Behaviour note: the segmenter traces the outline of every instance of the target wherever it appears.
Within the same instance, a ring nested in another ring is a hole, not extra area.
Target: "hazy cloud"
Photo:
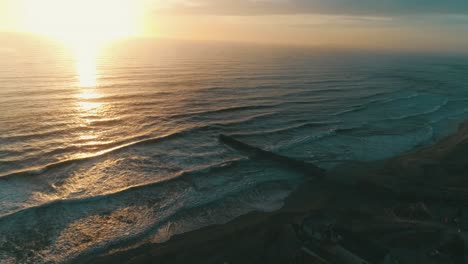
[[[153,0],[153,2],[165,3],[161,5],[155,5],[172,13],[207,14],[232,15],[267,15],[290,14],[329,14],[352,15],[398,15],[421,14],[468,14],[468,0],[234,0],[159,0]]]

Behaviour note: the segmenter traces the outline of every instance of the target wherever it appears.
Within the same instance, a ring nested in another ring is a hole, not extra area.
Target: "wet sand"
[[[328,172],[324,179],[307,181],[287,199],[282,209],[271,213],[253,212],[235,219],[225,224],[212,226],[173,237],[170,241],[162,244],[147,244],[134,249],[106,254],[82,261],[79,263],[130,263],[134,264],[153,263],[322,263],[309,257],[304,257],[304,247],[306,243],[298,230],[302,228],[305,219],[330,219],[337,225],[360,237],[377,244],[388,251],[390,255],[401,263],[465,263],[465,238],[468,238],[468,220],[463,217],[468,211],[468,123],[464,123],[456,133],[431,146],[419,149],[384,161],[374,162],[351,162],[340,166]],[[356,242],[355,252],[369,253]]]

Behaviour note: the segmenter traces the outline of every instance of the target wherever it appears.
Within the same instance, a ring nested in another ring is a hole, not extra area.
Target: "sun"
[[[78,83],[80,87],[89,87],[96,86],[96,58],[101,48],[106,44],[112,41],[123,38],[132,37],[138,33],[139,23],[139,13],[136,4],[137,1],[127,0],[22,0],[23,19],[26,29],[31,32],[52,38],[62,43],[71,50],[75,58],[77,71]]]
[[[130,0],[29,0],[25,0],[24,5],[24,20],[29,31],[49,36],[66,43],[69,45],[82,46],[98,45],[119,38],[132,36],[137,33],[138,15],[134,1]]]

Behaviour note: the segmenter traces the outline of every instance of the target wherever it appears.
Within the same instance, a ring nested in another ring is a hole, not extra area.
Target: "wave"
[[[42,250],[59,247],[60,251],[51,252],[50,257],[58,257],[68,261],[107,250],[116,246],[126,245],[140,241],[147,236],[155,233],[162,225],[188,211],[197,210],[211,204],[227,200],[248,208],[248,210],[262,209],[268,211],[271,207],[271,203],[264,206],[254,202],[258,199],[251,199],[253,204],[242,204],[242,200],[234,201],[228,197],[245,198],[245,193],[251,190],[254,195],[259,195],[257,188],[263,184],[282,181],[278,186],[288,186],[285,179],[259,179],[244,185],[235,185],[224,189],[219,193],[206,196],[200,193],[197,198],[185,201],[175,197],[168,199],[168,195],[174,190],[187,198],[192,196],[190,189],[197,189],[197,181],[206,181],[206,168],[196,171],[186,172],[179,176],[167,180],[133,187],[111,194],[81,199],[67,200],[59,200],[38,206],[27,208],[0,218],[0,224],[7,239],[5,243],[14,243],[22,246],[23,250],[32,247]],[[93,225],[100,221],[104,221],[108,224],[113,223],[109,228],[117,229],[117,233],[101,234],[97,235],[91,244],[87,242],[82,246],[80,238],[82,230],[74,224],[83,225],[91,217]],[[219,174],[215,170],[225,170],[237,166],[242,166],[241,160],[234,160],[207,169],[209,173]],[[19,238],[28,233],[29,239],[38,239],[34,236],[40,236],[39,239],[46,239],[44,244],[38,245],[23,245],[24,241]],[[38,226],[50,225],[46,232],[38,234],[30,229],[37,230]],[[48,241],[50,237],[58,238],[69,233],[74,234],[65,240],[58,240]],[[21,254],[16,259],[24,260],[34,256]],[[21,224],[27,221],[29,222],[27,229]],[[131,232],[120,228],[127,225]],[[124,216],[119,215],[120,210],[124,210]],[[14,248],[11,252],[4,252],[8,254],[16,253]],[[285,197],[276,195],[275,200]],[[165,186],[170,183],[176,183],[175,185]],[[137,221],[137,223],[125,222],[126,221]],[[56,217],[57,213],[64,217]],[[101,239],[102,235],[106,239]]]
[[[323,131],[319,131],[318,133],[305,135],[300,137],[296,137],[283,146],[279,146],[275,149],[280,150],[284,149],[285,150],[292,148],[299,145],[306,145],[312,142],[316,142],[335,137],[341,135],[347,135],[368,138],[368,137],[385,135],[381,131],[386,131],[373,126],[370,124],[376,124],[374,123],[363,122],[358,124],[354,124],[350,126],[335,126]],[[425,134],[423,138],[427,138],[433,135],[432,127],[426,122],[422,123],[424,124],[417,125],[410,131],[417,130],[423,128],[427,128],[431,132],[429,134]],[[390,121],[401,121],[407,119],[410,124],[414,124],[414,121],[411,121],[410,118],[405,118],[403,119],[386,119],[377,121],[377,123],[387,124]],[[379,133],[374,135],[375,131],[380,131]],[[323,162],[321,160],[316,162]]]
[[[21,176],[36,175],[41,174],[49,170],[69,165],[78,162],[82,162],[98,157],[121,150],[129,147],[156,142],[173,137],[178,135],[182,132],[172,134],[158,137],[146,139],[136,141],[122,145],[109,149],[104,150],[88,156],[60,161],[41,166],[31,167],[26,169],[0,174],[0,179],[7,179],[13,177]]]
[[[209,114],[226,113],[248,110],[269,109],[277,107],[281,104],[265,104],[263,105],[251,105],[233,106],[229,107],[212,109],[208,110],[191,112],[179,114],[169,115],[165,117],[172,118],[182,118],[196,116],[204,115]]]
[[[34,138],[35,139],[39,139],[60,135],[64,135],[62,134],[66,132],[71,130],[69,129],[54,129],[56,130],[47,131],[36,133],[32,133],[20,134],[8,136],[0,136],[0,140],[2,140],[6,142],[17,141],[22,141]]]
[[[291,106],[296,105],[310,105],[316,103],[323,103],[332,102],[334,99],[321,99],[317,100],[298,100],[275,103],[260,104],[253,102],[249,105],[231,106],[230,107],[211,109],[207,110],[190,112],[187,113],[168,115],[162,117],[166,118],[185,118],[189,117],[206,115],[215,114],[221,114],[237,112],[244,111],[261,110],[286,109]]]
[[[334,116],[339,116],[350,113],[359,112],[359,111],[367,109],[369,105],[368,104],[365,104],[361,105],[351,106],[351,108],[333,113]]]
[[[140,139],[129,142],[126,143],[122,142],[118,142],[102,145],[105,147],[113,146],[84,157],[74,158],[47,164],[42,166],[31,167],[24,169],[0,174],[0,179],[8,179],[13,177],[32,176],[42,174],[50,170],[60,168],[71,164],[83,162],[127,149],[127,148],[150,144],[159,142],[181,136],[196,132],[212,132],[210,133],[220,132],[229,128],[229,126],[233,126],[249,122],[253,122],[258,119],[262,119],[268,116],[274,115],[277,113],[268,113],[264,114],[260,114],[238,120],[223,122],[216,122],[203,125],[194,126],[189,128],[183,129],[157,137],[145,138]],[[82,151],[83,147],[71,145],[67,147],[53,150],[47,153],[48,156],[73,150],[78,151]]]
[[[369,109],[374,105],[379,104],[379,106],[386,105],[391,105],[396,102],[401,101],[408,100],[413,98],[417,98],[419,96],[427,96],[433,94],[420,94],[419,92],[415,92],[403,97],[397,97],[388,99],[372,101],[364,104],[355,105],[348,109],[334,113],[333,116],[339,116],[351,113],[354,113]],[[448,104],[450,102],[448,98],[444,98],[439,102],[431,108],[424,110],[419,111],[415,113],[399,115],[391,116],[382,120],[396,120],[405,119],[411,117],[415,117],[419,116],[433,113],[438,111]]]
[[[41,126],[35,128],[34,131],[42,131],[40,132],[32,132],[30,128],[29,130],[25,126],[24,131],[28,131],[23,133],[16,131],[16,134],[11,134],[5,135],[0,136],[0,142],[2,141],[6,144],[11,143],[22,142],[28,140],[33,140],[51,138],[53,137],[62,138],[64,134],[67,134],[86,133],[91,131],[95,128],[91,127],[79,126],[75,126],[68,122],[53,122],[55,123],[50,122],[50,124],[45,124]],[[33,149],[26,149],[21,152],[27,152]]]
[[[362,110],[366,110],[367,109],[373,105],[378,104],[386,104],[397,101],[401,100],[410,99],[418,96],[420,94],[416,92],[404,97],[397,97],[388,99],[382,98],[384,99],[378,99],[369,101],[362,104],[360,104],[354,105],[349,107],[351,108],[340,111],[339,111],[333,114],[334,116],[338,116],[350,113],[358,112]],[[365,99],[370,99],[384,95],[394,94],[397,92],[381,92],[383,93],[378,93],[376,94],[363,97]]]
[[[259,183],[245,190],[236,190],[226,193],[224,197],[208,200],[195,205],[186,207],[178,211],[164,219],[147,227],[145,230],[133,236],[113,241],[107,245],[84,252],[72,257],[72,263],[86,263],[94,256],[122,248],[127,248],[150,241],[153,243],[162,243],[168,240],[175,235],[188,232],[208,226],[218,224],[222,224],[239,216],[254,211],[271,212],[281,208],[285,199],[292,191],[291,187],[287,186],[287,182],[280,180],[269,182],[270,185],[276,185],[277,189],[270,193],[264,183]],[[245,203],[246,197],[254,197]],[[264,199],[258,199],[262,194]],[[220,214],[218,210],[224,211]],[[155,236],[157,241],[153,241]],[[230,209],[227,213],[226,208]]]
[[[404,115],[397,116],[389,118],[391,120],[398,120],[410,118],[428,114],[434,113],[438,111],[448,104],[449,100],[447,99],[445,99],[442,103],[431,108],[425,111],[419,112],[414,114]]]
[[[375,121],[374,123],[378,123],[399,122],[409,122],[409,124],[415,125],[415,128],[420,128],[424,123],[424,126],[429,126],[434,123],[441,122],[441,119],[447,118],[451,116],[460,116],[468,113],[468,108],[465,109],[465,111],[461,111],[455,114],[451,114],[443,118],[439,119],[433,119],[429,120],[423,119],[415,119],[413,118],[437,112],[447,104],[447,103],[435,107],[429,110],[415,114],[409,115],[402,115],[402,116],[386,118]],[[347,128],[340,128],[336,130],[336,134],[343,134],[352,133],[370,125],[370,123],[365,122],[358,126]],[[415,123],[415,121],[423,122],[423,124]],[[395,125],[394,128],[398,128],[398,125]],[[372,127],[368,128],[372,130]]]
[[[202,167],[199,167],[189,171],[184,171],[180,172],[175,175],[170,175],[162,178],[155,182],[132,186],[118,190],[114,192],[90,197],[69,199],[62,199],[50,201],[39,205],[33,206],[3,215],[0,215],[0,221],[4,221],[7,219],[21,215],[31,211],[40,211],[51,207],[64,205],[65,206],[69,205],[93,202],[97,202],[104,199],[113,199],[117,196],[130,194],[131,193],[153,188],[162,184],[166,184],[175,181],[182,181],[191,179],[195,175],[199,174],[216,173],[231,168],[240,166],[240,162],[245,159],[237,158],[214,164],[207,165]]]
[[[6,149],[2,149],[4,150],[0,150],[0,157],[9,156],[17,156],[23,154],[20,151],[16,150]]]
[[[98,146],[94,145],[90,147],[90,152],[98,151],[88,156],[70,159],[18,170],[6,172],[0,175],[0,179],[6,179],[12,177],[34,175],[38,175],[50,170],[75,163],[85,161],[134,146],[149,144],[174,137],[193,132],[196,130],[203,131],[208,131],[212,133],[224,131],[237,125],[255,122],[256,121],[279,114],[275,112],[268,112],[234,121],[222,122],[218,122],[202,125],[196,125],[190,128],[181,130],[156,137],[148,138],[143,137],[130,139],[128,142],[123,141],[103,144]],[[307,104],[310,102],[298,100],[298,101],[278,103],[274,104],[256,105],[238,106],[214,109],[213,110],[171,115],[175,118],[180,118],[184,116],[199,116],[203,114],[218,113],[227,113],[245,110],[261,109],[282,108],[297,104]],[[240,136],[254,136],[276,134],[294,130],[333,124],[328,122],[322,123],[307,122],[303,124],[295,124],[288,127],[250,133],[231,133]],[[449,102],[446,98],[442,103],[428,110],[409,115],[391,117],[390,120],[398,120],[430,113],[435,112],[439,110]],[[57,154],[61,154],[65,152],[82,151],[87,146],[72,145],[67,147],[53,150],[46,154],[50,156]],[[303,137],[295,143],[289,143],[293,145],[306,142],[338,132],[330,130],[325,133]],[[371,103],[361,105],[357,105],[353,108],[333,114],[340,115],[347,113],[360,111],[368,108]],[[405,97],[398,97],[386,102],[387,103],[393,102],[397,100],[409,99],[418,95],[411,94]],[[152,126],[155,124],[147,124],[142,127]]]
[[[136,103],[141,102],[145,102],[150,99],[154,102],[160,101],[166,96],[170,96],[174,94],[172,92],[162,91],[148,91],[135,93],[117,94],[111,94],[112,92],[111,90],[108,94],[102,96],[102,97],[86,99],[87,102],[110,102],[114,103],[123,102],[127,103],[132,102]],[[106,88],[100,87],[100,89],[105,90],[111,88]]]
[[[298,137],[293,139],[283,146],[278,146],[277,148],[278,150],[292,148],[295,146],[310,143],[308,142],[313,142],[321,139],[330,137],[335,136],[338,130],[337,128],[331,128],[312,135],[307,135],[302,137]]]
[[[336,125],[342,123],[338,121],[331,121],[329,122],[308,122],[296,125],[294,125],[282,128],[272,129],[255,132],[235,133],[231,134],[231,136],[236,137],[262,136],[272,135],[275,134],[279,134],[295,130],[310,128],[314,128],[326,126],[331,125]]]

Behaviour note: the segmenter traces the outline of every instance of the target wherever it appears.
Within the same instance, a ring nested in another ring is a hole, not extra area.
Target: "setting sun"
[[[75,47],[94,45],[99,45],[118,38],[133,36],[137,31],[137,25],[138,15],[135,7],[130,0],[102,0],[100,1],[88,0],[75,1],[71,0],[45,0],[41,1],[29,0],[25,0],[24,6],[25,14],[25,26],[32,32],[49,36],[66,43]]]
[[[61,42],[71,50],[75,58],[78,82],[80,87],[92,87],[97,85],[96,77],[97,73],[96,66],[96,61],[100,48],[108,42],[122,38],[134,36],[138,30],[138,20],[139,18],[136,5],[130,0],[102,0],[98,1],[90,0],[83,0],[79,1],[69,0],[45,0],[41,1],[29,0],[23,0],[24,19],[25,27],[31,32],[47,36]]]

